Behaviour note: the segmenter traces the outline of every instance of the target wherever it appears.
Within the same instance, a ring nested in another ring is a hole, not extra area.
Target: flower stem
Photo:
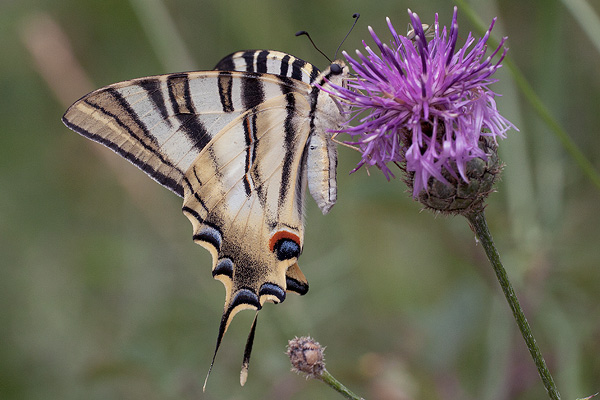
[[[363,398],[359,397],[353,393],[348,389],[328,372],[325,368],[322,373],[318,378],[335,390],[343,395],[345,398],[353,400],[364,400]]]
[[[537,368],[541,378],[550,398],[554,400],[560,400],[560,395],[548,368],[537,344],[512,286],[508,278],[506,271],[501,263],[499,255],[489,231],[485,217],[483,208],[481,207],[465,215],[469,222],[477,237],[482,244],[489,260],[493,267],[498,280],[511,309],[515,319]]]

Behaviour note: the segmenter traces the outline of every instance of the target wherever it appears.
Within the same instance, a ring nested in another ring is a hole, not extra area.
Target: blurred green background
[[[356,392],[369,399],[543,399],[545,392],[483,252],[463,218],[434,217],[413,201],[400,181],[387,182],[377,170],[348,174],[358,160],[357,152],[340,148],[338,205],[325,217],[308,197],[305,248],[299,262],[312,287],[306,297],[290,296],[283,305],[266,305],[260,314],[249,378],[244,389],[237,384],[242,351],[254,313],[243,312],[234,320],[224,340],[205,394],[201,388],[212,356],[224,299],[223,285],[211,278],[209,253],[191,241],[191,225],[180,211],[181,200],[109,151],[69,131],[59,120],[67,106],[92,88],[136,77],[186,70],[211,69],[221,57],[236,50],[259,48],[283,50],[325,68],[327,61],[303,38],[293,37],[296,30],[307,29],[326,54],[332,54],[350,26],[355,11],[363,15],[343,48],[352,51],[368,38],[368,24],[387,40],[385,17],[390,16],[398,31],[406,29],[408,6],[430,24],[436,11],[445,26],[452,20],[452,1],[319,1],[63,0],[0,0],[0,399],[332,399],[341,397],[323,385],[292,373],[284,353],[288,338],[311,334],[326,347],[327,368]],[[490,197],[487,214],[494,238],[542,350],[565,399],[588,396],[600,390],[600,189],[592,184],[521,95],[506,67],[492,88],[503,95],[497,103],[504,115],[521,129],[501,142],[500,153],[507,166],[497,192]],[[486,25],[498,15],[495,36],[509,35],[510,56],[563,127],[596,168],[600,170],[600,63],[598,1],[589,1],[590,10],[580,12],[583,1],[474,1],[475,10]],[[476,27],[459,8],[460,42]]]

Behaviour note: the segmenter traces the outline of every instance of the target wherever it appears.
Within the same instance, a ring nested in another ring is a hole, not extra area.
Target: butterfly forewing
[[[254,104],[259,104],[267,98],[279,96],[284,92],[308,90],[298,82],[282,82],[274,76],[228,72],[206,71],[157,76],[132,80],[111,85],[88,94],[71,106],[63,117],[64,124],[75,131],[110,148],[136,165],[154,179],[179,195],[183,197],[184,175],[195,159],[214,135]],[[248,86],[259,87],[259,91]]]

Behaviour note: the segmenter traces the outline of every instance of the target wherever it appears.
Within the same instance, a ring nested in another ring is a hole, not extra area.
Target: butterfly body
[[[217,348],[233,316],[242,309],[260,309],[265,302],[283,302],[287,291],[305,294],[309,286],[297,263],[304,244],[303,203],[307,187],[323,213],[327,213],[336,201],[336,148],[329,131],[337,129],[345,119],[342,107],[324,90],[331,82],[341,86],[349,71],[342,61],[336,61],[322,73],[311,64],[281,52],[257,50],[233,53],[219,62],[215,70],[170,74],[136,79],[107,86],[85,96],[73,104],[63,116],[63,122],[71,129],[110,148],[137,166],[153,179],[183,198],[183,211],[193,225],[193,240],[212,253],[212,275],[225,285],[226,299],[217,342]]]

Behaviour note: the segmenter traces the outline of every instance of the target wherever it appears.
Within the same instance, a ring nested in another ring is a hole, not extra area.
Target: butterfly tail
[[[246,342],[242,364],[240,375],[240,383],[243,387],[247,379],[250,358],[254,339],[257,321],[258,311],[257,311],[254,318],[251,329]]]
[[[208,379],[212,370],[214,363],[224,335],[227,329],[229,322],[230,309],[224,312],[222,316],[220,325],[215,349],[211,363],[209,369],[207,373],[203,387],[203,392],[205,391]]]
[[[232,319],[238,312],[244,309],[253,309],[258,312],[262,307],[256,295],[247,289],[239,289],[233,297],[232,301],[227,301],[220,323],[216,346],[209,370],[207,374],[203,388],[204,391],[213,366],[224,335],[225,334]],[[246,366],[246,374],[253,342],[256,323],[256,316],[255,316],[244,354],[244,362]]]

